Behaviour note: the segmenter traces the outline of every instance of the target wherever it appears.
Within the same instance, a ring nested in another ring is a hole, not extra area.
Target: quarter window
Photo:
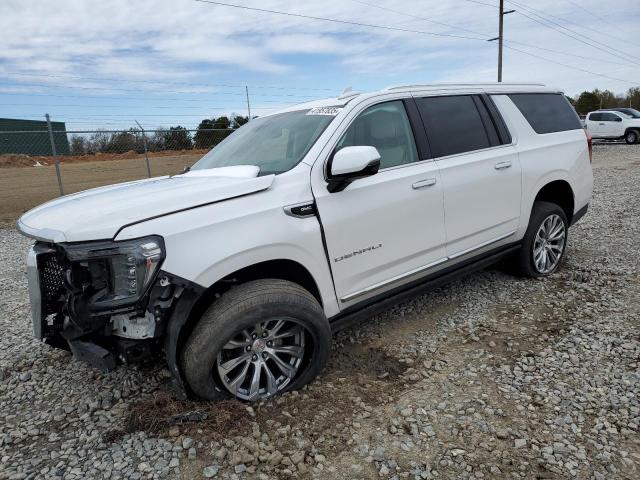
[[[487,148],[491,145],[490,139],[475,101],[471,96],[467,95],[453,96],[430,97],[417,99],[418,108],[425,125],[434,157],[439,157]],[[495,136],[495,129],[491,133]]]
[[[582,129],[582,125],[578,116],[563,94],[541,93],[528,93],[526,94],[510,94],[509,97],[520,111],[536,133],[543,134],[578,129]]]
[[[602,116],[601,120],[604,121],[612,122],[617,121],[620,117],[615,114],[607,112],[601,114]]]
[[[349,146],[371,146],[376,147],[381,157],[380,164],[380,169],[416,162],[418,158],[415,142],[407,114],[402,101],[391,101],[369,107],[360,114],[348,128],[338,143],[336,150]]]

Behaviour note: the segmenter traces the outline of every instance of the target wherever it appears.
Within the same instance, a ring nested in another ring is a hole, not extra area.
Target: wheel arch
[[[534,199],[534,205],[536,201],[545,201],[553,203],[561,207],[565,214],[569,225],[571,225],[575,208],[575,194],[570,184],[566,180],[560,179],[550,181],[539,189]],[[531,207],[533,210],[533,205]]]
[[[197,295],[190,292],[183,301],[178,302],[168,323],[165,341],[165,351],[169,367],[181,388],[187,395],[191,393],[183,380],[183,375],[180,371],[179,360],[183,348],[186,341],[204,312],[226,291],[237,285],[254,280],[271,278],[291,281],[309,291],[319,303],[324,308],[323,298],[317,282],[309,270],[302,264],[294,260],[282,258],[266,260],[240,268],[227,274],[208,287],[199,289]]]

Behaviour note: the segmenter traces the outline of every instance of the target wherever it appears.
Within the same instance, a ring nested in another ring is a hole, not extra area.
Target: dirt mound
[[[33,167],[50,165],[52,158],[41,156],[32,156],[21,154],[2,154],[0,157],[0,168],[5,167]]]
[[[133,159],[144,159],[144,153],[139,153],[133,150],[131,150],[121,153],[104,153],[100,152],[92,154],[58,156],[61,164],[91,162],[96,162]],[[47,156],[32,156],[24,154],[2,154],[0,157],[0,168],[30,167],[39,166],[54,165],[53,157]],[[172,156],[191,155],[203,155],[209,150],[205,149],[193,149],[191,150],[168,150],[148,153],[149,158]]]

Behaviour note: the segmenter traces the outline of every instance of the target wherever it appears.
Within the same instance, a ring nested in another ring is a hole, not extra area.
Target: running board
[[[349,308],[337,315],[329,319],[333,334],[354,325],[381,311],[406,299],[439,287],[459,277],[487,267],[495,263],[501,259],[517,251],[520,247],[520,242],[497,249],[482,257],[468,260],[444,269],[426,277],[397,288]]]

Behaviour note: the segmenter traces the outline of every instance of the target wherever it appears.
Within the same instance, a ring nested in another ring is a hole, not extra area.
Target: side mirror
[[[328,191],[331,193],[342,191],[353,181],[360,178],[368,177],[377,173],[380,166],[380,155],[376,148],[372,146],[349,146],[341,149],[334,154],[329,166],[328,179]]]

